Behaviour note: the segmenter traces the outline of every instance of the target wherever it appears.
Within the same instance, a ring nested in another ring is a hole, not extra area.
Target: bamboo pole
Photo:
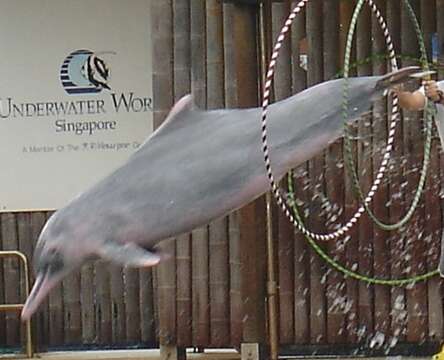
[[[278,326],[277,301],[277,285],[275,273],[275,261],[273,235],[272,200],[271,192],[266,193],[266,224],[267,246],[267,288],[268,310],[268,330],[270,349],[270,360],[278,360]],[[266,20],[270,19],[271,7],[271,0],[267,0],[260,5],[259,19],[260,25],[260,49],[261,67],[262,83],[261,92],[263,92],[263,86],[266,76],[268,64],[267,60],[270,46],[270,25]]]

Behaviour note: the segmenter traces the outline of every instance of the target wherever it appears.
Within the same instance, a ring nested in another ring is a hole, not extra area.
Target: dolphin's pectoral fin
[[[148,251],[133,243],[121,244],[114,241],[107,241],[101,248],[98,254],[101,258],[111,261],[115,263],[119,263],[124,266],[133,267],[146,267],[153,266],[159,263],[162,259],[161,255]]]

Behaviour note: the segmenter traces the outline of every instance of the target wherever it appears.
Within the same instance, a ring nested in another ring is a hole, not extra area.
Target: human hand
[[[424,88],[426,97],[433,101],[434,102],[440,102],[443,98],[443,92],[439,89],[437,84],[436,81],[432,80],[427,80],[423,82],[423,84]]]

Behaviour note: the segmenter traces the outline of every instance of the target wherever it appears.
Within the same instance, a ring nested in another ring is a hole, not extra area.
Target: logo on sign
[[[67,56],[62,65],[60,71],[60,79],[63,87],[67,93],[71,95],[78,94],[88,94],[99,93],[104,89],[110,90],[110,86],[108,84],[110,76],[110,69],[106,62],[96,53],[89,50],[76,50]]]

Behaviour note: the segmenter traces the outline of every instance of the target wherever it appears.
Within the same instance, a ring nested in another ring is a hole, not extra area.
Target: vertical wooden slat
[[[278,268],[279,272],[278,276],[279,308],[279,336],[280,344],[292,344],[294,337],[294,295],[293,291],[294,283],[294,272],[293,268],[294,258],[293,248],[294,234],[293,226],[279,208],[276,208],[273,215],[277,220],[277,231],[274,231],[273,238],[277,240]],[[287,38],[284,42],[283,46],[280,50],[274,77],[274,88],[275,102],[290,97],[292,89],[291,58],[291,37],[287,34]],[[290,11],[290,7],[288,2],[272,3],[272,40],[276,39]],[[286,186],[284,181],[281,186]]]
[[[82,266],[80,273],[80,291],[81,313],[81,339],[83,344],[90,344],[94,343],[96,339],[95,326],[95,306],[94,267],[94,262],[89,262]]]
[[[209,289],[208,262],[209,258],[208,247],[208,227],[203,227],[192,231],[192,236],[192,307],[193,331],[193,344],[200,347],[205,347],[210,342],[209,313]]]
[[[344,219],[343,213],[344,193],[344,179],[342,146],[342,141],[337,141],[328,148],[326,155],[326,186],[328,202],[326,209],[328,230],[333,231],[338,224],[342,224]],[[334,270],[329,274],[327,281],[327,304],[328,308],[327,323],[328,328],[327,333],[328,343],[344,343],[346,338],[346,318],[344,314],[349,301],[346,296],[346,289],[343,275]],[[323,36],[324,44],[324,80],[330,80],[338,73],[339,67],[339,28],[340,16],[339,18],[340,2],[337,0],[324,2],[323,14],[324,22]],[[345,252],[344,239],[339,239],[328,242],[329,255],[343,264],[345,259]]]
[[[25,255],[30,260],[32,253],[32,247],[30,221],[30,213],[17,213],[16,216],[17,220],[18,250],[25,254]],[[23,265],[21,261],[19,262],[20,280],[19,288],[20,294],[20,303],[24,302],[26,298],[25,289],[25,278]],[[21,335],[20,342],[24,344],[25,338],[26,339],[24,331],[21,331]]]
[[[294,298],[294,342],[297,344],[304,344],[309,342],[310,330],[310,307],[309,299],[310,295],[309,270],[309,257],[308,246],[304,236],[300,232],[296,231],[294,235],[294,284],[293,288]],[[294,94],[299,92],[306,88],[307,82],[306,78],[307,76],[306,72],[300,65],[300,56],[304,54],[301,51],[301,43],[306,36],[305,27],[305,11],[300,13],[294,21],[292,26],[291,33],[292,42],[291,46],[292,56],[292,93]],[[309,199],[306,198],[307,191],[306,187],[307,173],[307,164],[303,164],[294,171],[294,180],[295,196],[301,201],[305,202]],[[299,1],[293,1],[290,7],[294,8]]]
[[[153,46],[154,51],[153,62],[153,90],[156,95],[154,98],[154,127],[157,128],[165,119],[173,104],[174,97],[173,90],[173,21],[172,0],[166,1],[152,2]],[[169,240],[160,244],[160,249],[165,252],[171,255],[170,259],[160,264],[156,269],[158,283],[157,286],[158,290],[159,314],[159,340],[162,345],[174,344],[176,340],[176,306],[175,301],[176,293],[175,289],[176,283],[175,245],[173,241]]]
[[[34,329],[34,339],[37,346],[36,351],[42,351],[46,349],[48,344],[49,335],[48,328],[48,301],[45,301],[41,306],[39,311],[34,315],[33,319]],[[43,212],[36,212],[31,215],[30,224],[30,236],[32,240],[32,254],[33,254],[36,242],[43,227],[46,221],[46,214]],[[29,263],[31,268],[31,283],[35,282],[34,281],[34,273],[33,266],[34,260],[32,256]]]
[[[224,71],[225,100],[225,107],[230,108],[237,106],[237,82],[235,65],[234,30],[234,5],[227,3],[223,5],[223,17],[224,39],[223,37],[224,45],[224,62],[225,66]]]
[[[191,2],[191,72],[191,88],[197,105],[203,109],[207,108],[206,89],[206,40],[206,2],[202,0],[196,0]]]
[[[111,297],[110,282],[109,265],[102,260],[100,260],[95,262],[95,285],[97,298],[95,322],[96,328],[97,340],[99,344],[109,344],[112,340],[112,330],[111,307]]]
[[[173,47],[174,55],[174,93],[175,101],[179,100],[182,96],[190,92],[191,84],[191,35],[190,2],[187,0],[176,0],[173,2],[174,22],[174,43]],[[191,241],[189,233],[177,238],[176,243],[177,281],[177,345],[185,347],[192,345],[192,333],[190,330],[192,325],[191,280]]]
[[[48,317],[49,329],[49,346],[56,346],[62,344],[64,340],[64,327],[63,320],[64,322],[63,309],[63,283],[61,283],[53,289],[49,294],[48,298],[49,306],[49,313]],[[47,221],[52,216],[53,212],[47,212]]]
[[[153,92],[156,96],[153,97],[154,110],[153,111],[153,122],[154,128],[159,127],[166,117],[173,104],[172,65],[173,60],[172,47],[173,36],[172,35],[172,0],[156,1],[151,3],[152,33],[153,33],[152,44],[154,50],[153,53]]]
[[[209,240],[210,264],[210,308],[211,324],[210,328],[211,332],[211,346],[222,347],[227,345],[227,340],[229,337],[229,292],[228,287],[229,283],[228,270],[228,238],[227,218],[222,218],[218,223],[213,222],[210,227]]]
[[[156,325],[155,320],[155,293],[153,289],[153,271],[150,267],[149,269],[139,269],[139,284],[140,312],[141,342],[149,346],[155,344],[157,339],[155,332]]]
[[[19,286],[20,278],[20,264],[16,258],[5,258],[3,262],[4,268],[4,291],[5,303],[16,304],[20,302],[20,290]],[[12,213],[6,213],[1,215],[3,250],[18,250],[18,239],[16,215]],[[6,323],[6,345],[13,346],[19,343],[20,323],[18,313],[7,312],[5,317]]]
[[[18,249],[31,261],[32,259],[34,247],[33,245],[34,243],[32,236],[31,221],[32,213],[26,212],[28,213],[20,213],[16,214],[17,220],[18,239],[19,243]],[[21,293],[22,298],[23,300],[25,295]],[[20,275],[23,277],[23,274]]]
[[[176,296],[176,264],[175,239],[169,239],[162,242],[159,247],[162,251],[169,254],[171,258],[158,265],[156,269],[158,282],[157,284],[158,294],[159,328],[159,340],[162,345],[172,345],[176,343],[177,328],[176,319],[176,304],[175,300]]]
[[[423,151],[422,146],[423,142],[421,126],[422,126],[417,114],[405,112],[404,121],[404,149],[407,156],[407,167],[405,177],[407,184],[404,188],[406,195],[406,207],[410,205],[419,180],[419,170],[421,167],[423,156]],[[415,285],[407,290],[407,309],[408,313],[407,336],[407,341],[422,341],[427,332],[426,302],[427,298],[425,282],[415,284]],[[421,200],[410,222],[406,231],[407,263],[408,274],[411,275],[424,272],[425,269],[423,259],[424,249],[422,235],[424,223],[423,218],[424,205],[422,200]],[[402,6],[401,17],[401,22],[402,36],[401,41],[403,54],[418,58],[418,47],[415,32],[405,6]],[[414,0],[410,2],[414,8],[417,14],[419,14],[419,1]],[[403,61],[404,66],[410,62]]]
[[[139,343],[140,335],[140,326],[137,325],[140,324],[140,310],[139,306],[140,302],[139,295],[139,270],[132,268],[124,268],[124,280],[125,302],[125,317],[126,338],[123,338],[122,341],[128,344],[132,344]]]
[[[48,322],[49,346],[56,346],[63,343],[64,336],[63,315],[63,283],[61,283],[49,293],[48,298],[49,307],[48,312]],[[53,213],[47,213],[47,221],[52,214]]]
[[[111,307],[112,335],[112,343],[121,343],[125,337],[125,314],[124,291],[124,285],[122,275],[122,268],[114,264],[108,264],[108,267],[110,275],[110,285]]]
[[[373,178],[375,178],[380,166],[387,141],[387,107],[386,99],[383,98],[373,104],[373,161]],[[374,266],[374,276],[381,278],[390,278],[389,258],[389,249],[387,245],[388,232],[382,230],[374,224],[373,226]],[[374,304],[374,313],[375,332],[388,335],[390,327],[390,289],[386,286],[375,285],[374,290],[375,297]],[[385,222],[390,222],[388,207],[386,206],[388,199],[388,180],[380,184],[379,188],[374,197],[372,204],[373,212],[381,219]],[[375,16],[372,16],[372,42],[373,46],[372,51],[373,55],[377,55],[386,53],[386,47],[384,35]],[[386,74],[387,69],[386,62],[376,58],[373,62],[373,74],[378,75]],[[385,19],[386,13],[384,7],[384,1],[379,0],[375,2]]]
[[[188,233],[177,238],[176,250],[177,272],[177,331],[178,335],[177,342],[178,346],[186,347],[192,345],[192,333],[190,330],[192,327],[192,304],[191,291],[192,287],[191,274],[191,239]]]
[[[355,343],[358,341],[359,327],[359,312],[358,308],[359,292],[359,282],[352,278],[346,278],[347,316],[346,334],[348,343]],[[342,70],[344,63],[344,58],[346,39],[352,13],[354,8],[353,3],[347,0],[341,0],[339,6],[340,11],[339,18],[340,25],[339,34],[339,62]],[[345,263],[347,268],[357,270],[358,260],[358,240],[359,234],[358,227],[356,224],[347,234],[343,240],[345,244]],[[358,207],[358,203],[352,190],[350,177],[346,170],[344,173],[344,219],[348,220],[352,217]],[[355,48],[352,49],[351,63],[354,63],[356,59],[356,53]],[[356,142],[352,143],[352,153],[356,155]],[[354,68],[350,69],[351,74],[356,73],[356,69]],[[345,167],[343,157],[339,165]]]
[[[192,231],[192,288],[193,320],[193,343],[197,346],[204,346],[210,343],[209,301],[208,266],[209,257],[208,248],[208,229],[206,226]],[[201,0],[191,1],[191,88],[197,105],[202,108],[206,108],[207,104],[206,91],[206,2]]]
[[[242,340],[242,311],[240,261],[240,253],[239,214],[237,210],[229,215],[228,224],[229,250],[230,308],[230,342],[231,346],[239,348]],[[225,68],[224,75],[225,97],[225,107],[230,108],[237,107],[237,83],[235,63],[234,24],[234,5],[227,3],[223,5],[224,19],[223,28],[224,26],[224,58]]]
[[[192,316],[193,342],[196,346],[205,347],[209,342],[209,309],[208,268],[208,232],[206,227],[193,230],[192,237]]]
[[[229,218],[229,234],[230,244],[229,248],[230,270],[230,342],[231,346],[239,348],[242,340],[242,330],[243,325],[242,316],[241,282],[240,246],[239,216],[238,212],[232,213]]]
[[[403,194],[400,189],[401,185],[404,181],[403,176],[404,171],[403,150],[403,122],[400,120],[394,141],[395,145],[392,154],[392,161],[389,167],[390,187],[390,204],[389,211],[391,221],[397,221],[405,212]],[[404,341],[405,337],[404,331],[406,327],[406,302],[405,291],[403,287],[391,287],[391,335],[399,341]],[[391,262],[390,263],[390,272],[392,278],[400,278],[404,276],[404,242],[403,235],[398,232],[394,232],[390,234],[389,241]],[[401,13],[400,2],[394,1],[387,1],[387,20],[388,28],[392,38],[396,53],[400,55],[401,49],[401,33],[400,29],[401,21],[400,13]]]
[[[428,271],[434,270],[439,261],[440,251],[440,246],[442,227],[441,222],[442,206],[439,207],[440,211],[437,211],[438,194],[440,193],[440,173],[439,169],[440,163],[439,156],[440,140],[435,126],[431,154],[430,153],[431,161],[424,194],[425,225],[424,230],[424,241],[427,248],[425,256]],[[437,278],[432,278],[427,283],[427,293],[428,299],[427,303],[428,329],[428,336],[427,341],[439,341],[443,335],[443,320],[441,289],[441,281]],[[438,27],[436,2],[432,1],[425,6],[421,3],[421,22],[424,39],[426,44],[429,62],[432,60],[432,34],[439,31]]]
[[[310,337],[311,343],[315,344],[325,342],[327,333],[326,323],[327,311],[325,293],[326,287],[323,279],[326,269],[324,262],[311,250],[310,269],[311,273],[310,280],[310,328],[311,332]],[[315,0],[309,2],[306,7],[307,44],[308,48],[308,67],[307,80],[308,86],[312,86],[323,81],[323,46],[322,35],[323,27],[321,13],[322,15],[322,1]],[[309,208],[310,218],[308,222],[311,228],[317,232],[324,232],[325,219],[321,216],[320,199],[324,193],[324,166],[325,162],[324,155],[321,154],[309,161],[310,191],[312,197]]]
[[[173,0],[173,11],[174,15],[173,19],[174,35],[173,51],[174,61],[173,71],[174,81],[174,98],[176,102],[183,96],[190,93],[191,87],[191,35],[190,0]]]
[[[222,218],[214,221],[209,225],[209,238],[210,304],[210,336],[211,346],[224,346],[229,336],[229,281],[227,268],[228,268],[228,218]],[[223,108],[225,103],[224,96],[224,82],[223,19],[223,11],[222,4],[216,0],[210,0],[206,2],[206,39],[207,57],[206,61],[207,71],[207,105],[208,109],[212,109]]]
[[[431,198],[437,193],[431,193],[426,183],[422,204],[421,222],[423,231],[420,237],[416,240],[419,246],[418,250],[422,252],[419,255],[419,272],[425,272],[430,269],[430,264],[437,264],[439,248],[436,244],[440,238],[433,229],[441,230],[439,212],[440,211],[432,210],[432,217],[427,213],[428,205],[437,202]],[[433,285],[437,285],[436,279],[432,279],[431,281],[423,284],[423,294],[428,299],[422,299],[422,308],[424,320],[426,327],[421,335],[421,341],[435,337],[435,330],[430,327],[431,324],[437,331],[442,333],[442,311],[436,311],[437,306],[441,308],[442,302],[440,297],[433,297],[429,291]],[[422,33],[425,43],[428,60],[432,62],[432,34],[436,32],[436,12],[435,1],[427,3],[419,2],[420,8],[418,12],[418,18],[421,24]],[[432,180],[432,184],[438,183],[439,177],[437,172],[439,163],[436,159],[438,154],[433,147],[431,153],[432,162],[428,174],[429,181],[434,178],[435,181]],[[436,313],[439,314],[436,318],[432,316],[432,322],[430,315],[434,308]],[[436,136],[431,145],[437,144],[438,139]],[[435,246],[430,243],[434,236]],[[441,320],[439,326],[436,322]],[[433,258],[436,261],[432,262]]]
[[[264,202],[262,198],[251,203],[240,210],[240,256],[242,269],[241,274],[241,287],[243,306],[243,341],[263,345],[265,338],[265,255]],[[257,36],[257,14],[254,7],[239,4],[235,6],[234,22],[235,62],[237,81],[237,88],[238,106],[242,108],[256,106],[258,101],[258,57],[256,40]]]
[[[345,48],[347,39],[348,31],[350,25],[351,19],[354,9],[354,4],[348,0],[340,0],[340,20],[339,43],[339,56],[342,67],[345,54]]]
[[[63,291],[64,313],[63,311],[64,318],[63,322],[64,328],[64,344],[78,344],[81,338],[81,308],[80,304],[81,283],[80,272],[77,270],[65,278],[62,285]]]
[[[141,341],[144,343],[154,343],[156,338],[155,331],[155,315],[156,317],[154,302],[155,304],[155,292],[153,288],[153,269],[139,269],[139,288],[140,310],[140,323]],[[169,70],[166,66],[166,73],[162,73],[162,69],[159,65],[162,58],[156,58],[155,61],[153,56],[153,77],[152,81],[153,85],[153,97],[156,105],[154,110],[158,112],[157,116],[158,120],[154,121],[154,114],[153,117],[153,126],[158,126],[165,115],[162,111],[167,105],[171,106],[171,99],[166,97],[157,101],[157,97],[164,97],[164,93],[158,93],[160,86],[159,81],[170,78]],[[161,12],[163,9],[158,2],[150,2],[150,19],[152,38],[152,44],[153,54],[157,53],[157,45],[165,40],[169,42],[168,34],[162,33],[161,25],[165,25],[168,27],[168,18],[166,23],[159,24]],[[168,49],[161,48],[163,55],[168,56]],[[167,86],[163,88],[168,94],[170,90]],[[157,88],[154,87],[157,83]],[[166,39],[164,37],[166,34]]]
[[[360,185],[364,192],[367,192],[372,183],[372,168],[371,145],[372,127],[371,113],[361,116],[357,126],[359,139],[356,144],[357,148],[357,162]],[[373,258],[373,228],[372,223],[367,215],[363,215],[360,219],[359,224],[359,237],[350,241],[359,241],[359,270],[366,275],[373,276]],[[373,287],[368,286],[365,282],[359,282],[359,319],[360,333],[364,336],[371,336],[373,333],[374,325],[373,312],[374,308]],[[371,55],[372,44],[371,31],[371,11],[367,5],[362,10],[357,28],[356,45],[357,61],[368,59]],[[357,69],[358,76],[372,75],[372,65],[370,60],[361,65]]]

